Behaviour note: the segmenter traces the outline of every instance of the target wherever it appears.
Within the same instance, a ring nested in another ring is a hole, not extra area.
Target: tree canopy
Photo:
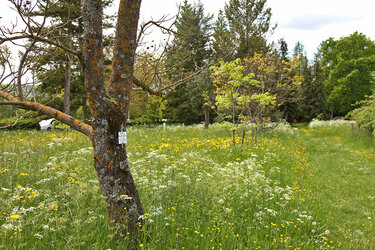
[[[334,115],[344,115],[354,109],[354,104],[364,99],[366,95],[370,95],[373,87],[373,73],[375,70],[375,43],[361,33],[356,32],[348,36],[336,40],[331,38],[321,43],[322,63],[325,76],[325,87],[327,94],[327,106]]]
[[[268,50],[267,45],[267,40],[266,35],[272,31],[270,20],[272,15],[271,8],[266,8],[266,0],[230,0],[225,6],[225,15],[228,21],[231,33],[235,34],[235,39],[236,57],[242,58],[246,56],[251,56],[255,52],[265,52]]]

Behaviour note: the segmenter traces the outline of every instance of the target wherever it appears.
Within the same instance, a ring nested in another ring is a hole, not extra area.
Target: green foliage
[[[310,65],[302,44],[299,41],[295,46],[293,55],[298,64],[295,70],[295,74],[299,76],[303,79],[301,84],[297,90],[295,96],[296,102],[290,103],[285,106],[288,121],[292,122],[295,118],[298,121],[310,121],[319,116],[323,118],[330,118],[326,109],[326,97],[324,89],[324,81],[321,63],[321,56],[319,52],[315,55],[314,61]]]
[[[352,118],[362,127],[368,130],[369,134],[373,137],[373,132],[375,129],[375,94],[373,94],[366,100],[360,102],[361,105],[362,106],[350,112],[349,115]]]
[[[57,129],[63,130],[66,131],[70,130],[70,126],[67,125],[59,121],[55,121],[54,124],[54,128]]]
[[[16,108],[11,106],[4,105],[0,105],[0,119],[9,118],[13,116],[14,116],[14,114],[16,110]]]
[[[241,58],[248,56],[252,56],[254,52],[263,53],[268,51],[266,36],[272,29],[270,26],[271,15],[271,9],[266,7],[266,0],[255,0],[251,1],[245,0],[230,0],[225,6],[225,15],[229,24],[230,30],[235,36],[236,57]]]
[[[279,47],[278,52],[280,56],[281,59],[285,61],[289,61],[288,54],[288,46],[287,42],[283,39],[281,39],[278,41]]]
[[[142,120],[147,123],[156,123],[160,122],[161,119],[165,119],[165,111],[167,103],[167,101],[158,96],[149,96],[147,103],[145,112],[142,117]]]
[[[165,95],[168,101],[166,109],[166,118],[175,122],[181,122],[186,124],[199,123],[204,119],[204,114],[206,111],[204,106],[206,102],[202,94],[206,92],[212,95],[213,91],[213,86],[210,79],[208,70],[202,70],[209,60],[212,52],[209,48],[212,16],[210,15],[206,16],[204,12],[204,8],[201,2],[194,5],[190,4],[185,0],[181,8],[181,12],[176,21],[176,34],[168,52],[165,64],[166,69],[169,80],[173,82],[183,79],[192,75],[194,72],[201,71],[199,74],[181,84]]]
[[[34,129],[40,129],[40,127],[39,122],[42,120],[47,118],[47,117],[36,112],[31,112],[27,114],[26,114],[24,118],[19,120],[19,118],[13,114],[13,116],[6,118],[4,118],[0,119],[0,127],[4,127],[15,123],[18,119],[18,121],[15,125],[7,128],[7,130],[11,130]],[[20,111],[20,115],[24,114],[24,111]]]
[[[213,56],[217,59],[222,60],[229,61],[234,59],[233,56],[235,45],[234,46],[235,41],[235,37],[233,33],[229,30],[228,23],[222,10],[220,10],[219,13],[218,17],[214,24],[213,33],[212,38],[213,36],[213,41],[212,45],[213,49]]]
[[[259,54],[255,53],[254,56],[243,59],[245,60],[238,59],[231,62],[221,62],[219,66],[215,66],[211,68],[212,72],[211,76],[216,87],[216,102],[218,109],[226,114],[231,114],[233,123],[237,123],[238,116],[247,117],[245,120],[262,125],[270,116],[274,109],[281,106],[289,101],[295,90],[300,84],[301,78],[292,73],[296,65],[294,60],[289,62],[281,60],[276,56]]]
[[[175,26],[177,30],[173,41],[170,47],[166,62],[166,65],[169,78],[174,79],[181,77],[181,74],[191,72],[200,69],[205,64],[205,60],[210,56],[211,51],[207,49],[210,39],[211,24],[212,16],[206,16],[204,12],[204,8],[202,3],[198,3],[194,5],[190,4],[185,0],[181,8],[180,14],[177,18]]]
[[[83,105],[83,109],[87,109],[83,75],[79,59],[63,50],[50,45],[43,44],[39,44],[34,52],[35,56],[40,58],[33,65],[34,72],[41,84],[38,88],[39,93],[43,98],[42,102],[48,102],[50,106],[59,110],[63,110],[64,95],[67,79],[71,77],[70,90],[70,102],[66,105],[70,108],[70,112],[73,116]],[[49,36],[68,48],[80,51],[83,43],[83,34],[84,30],[81,9],[81,0],[64,0],[60,1],[53,1],[47,10],[37,10],[32,13],[36,16],[46,15],[49,24],[44,28],[44,32],[49,32]],[[112,16],[104,16],[104,28],[110,28],[113,26],[110,22]],[[101,2],[104,9],[112,4],[113,0],[106,0]],[[109,45],[108,37],[104,37],[105,44]],[[67,75],[68,70],[71,70],[70,76]]]
[[[366,95],[370,94],[373,87],[373,76],[372,74],[375,70],[375,43],[371,40],[361,33],[356,32],[351,35],[337,40],[331,38],[321,43],[322,61],[325,77],[325,88],[327,92],[327,105],[334,115],[344,115],[354,109],[354,104],[364,99]]]
[[[243,111],[242,107],[248,103],[253,96],[248,96],[241,90],[252,85],[258,84],[259,82],[253,80],[254,73],[246,74],[245,71],[242,60],[241,59],[237,59],[231,62],[225,62],[221,61],[219,66],[215,66],[211,67],[212,72],[211,76],[216,87],[216,104],[220,112],[227,110],[231,113],[233,124],[236,124],[236,116]]]

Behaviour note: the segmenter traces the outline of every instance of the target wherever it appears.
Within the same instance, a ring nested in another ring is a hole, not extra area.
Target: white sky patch
[[[340,15],[335,16],[326,14],[322,14],[318,13],[319,14],[310,14],[298,16],[296,16],[285,25],[284,26],[281,22],[278,26],[282,28],[285,27],[285,28],[301,30],[312,31],[323,29],[328,26],[333,24],[352,23],[360,19],[360,17],[359,16],[355,17],[351,17]]]

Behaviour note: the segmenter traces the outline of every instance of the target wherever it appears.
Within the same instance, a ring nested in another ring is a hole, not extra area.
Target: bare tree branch
[[[77,56],[78,56],[81,60],[82,56],[81,52],[67,47],[60,43],[47,38],[42,37],[34,35],[28,34],[23,34],[17,36],[0,38],[0,45],[4,43],[4,42],[17,40],[24,39],[31,39],[40,42],[46,43],[60,48],[61,49]]]
[[[13,123],[9,124],[5,126],[0,127],[0,129],[6,129],[14,126],[17,125],[18,122],[23,119],[26,115],[30,113],[31,112],[28,112],[22,116],[18,117],[18,119]],[[0,102],[0,106],[1,104],[3,102]]]
[[[93,128],[89,125],[79,120],[60,111],[55,109],[36,102],[21,101],[16,98],[8,93],[0,90],[0,96],[8,101],[0,101],[0,105],[9,105],[16,106],[23,109],[36,111],[54,118],[68,125],[74,129],[86,135],[91,138],[94,134]]]

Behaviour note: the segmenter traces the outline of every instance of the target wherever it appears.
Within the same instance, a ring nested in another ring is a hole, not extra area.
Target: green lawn
[[[311,249],[351,248],[368,249],[374,245],[375,238],[373,225],[375,198],[375,178],[374,147],[369,139],[352,131],[349,125],[337,127],[329,126],[311,129],[302,127],[295,129],[284,127],[263,132],[257,144],[253,143],[249,134],[241,154],[240,146],[233,152],[231,135],[221,128],[184,127],[180,126],[168,127],[165,135],[162,128],[131,127],[129,131],[128,150],[130,164],[146,213],[145,218],[146,226],[140,230],[139,241],[135,247],[141,249]],[[18,248],[23,249],[43,248],[124,249],[132,244],[126,234],[119,240],[115,240],[108,226],[105,203],[101,195],[92,159],[92,150],[89,140],[76,132],[11,131],[0,133],[0,249]],[[240,134],[237,139],[237,146],[241,141]]]
[[[360,135],[349,127],[333,128],[322,128],[305,130],[301,137],[309,155],[309,162],[318,169],[312,181],[316,188],[316,193],[317,201],[314,209],[322,214],[322,221],[329,226],[330,232],[334,238],[339,240],[345,248],[350,248],[371,249],[375,244],[375,232],[374,228],[375,210],[375,152],[370,139],[363,135]]]

